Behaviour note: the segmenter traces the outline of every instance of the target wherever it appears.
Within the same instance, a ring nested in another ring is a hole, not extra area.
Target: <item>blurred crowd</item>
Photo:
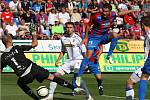
[[[123,16],[118,16],[115,21],[116,22],[115,27],[119,30],[118,34],[120,34],[120,38],[125,39],[134,39],[136,40],[143,39],[144,33],[143,35],[141,24],[141,17],[146,15],[150,15],[150,0],[0,0],[0,32],[2,36],[4,30],[8,32],[15,39],[19,39],[26,40],[31,39],[32,33],[36,33],[38,35],[38,39],[47,40],[47,39],[58,40],[65,32],[65,23],[70,21],[75,23],[75,32],[77,32],[83,39],[84,35],[86,26],[88,24],[91,14],[95,13],[96,9],[97,10],[103,11],[101,9],[103,8],[103,4],[108,3],[110,3],[112,7],[112,11],[117,12],[122,12],[131,9],[135,10],[133,13],[127,14]]]

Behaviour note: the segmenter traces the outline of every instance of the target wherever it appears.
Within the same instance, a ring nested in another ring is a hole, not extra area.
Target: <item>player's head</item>
[[[6,32],[8,31],[6,30],[5,30],[3,35],[2,36],[2,42],[6,47],[8,44],[11,45],[13,44],[12,40],[12,36]]]
[[[109,16],[111,9],[112,11],[112,7],[109,3],[105,3],[103,6],[102,10],[104,11],[102,12],[105,17],[108,16]]]
[[[67,34],[71,35],[74,31],[74,23],[72,22],[68,22],[64,25],[66,25],[66,28]]]
[[[145,16],[143,17],[142,18],[142,28],[146,31],[150,31],[150,21],[149,16]]]

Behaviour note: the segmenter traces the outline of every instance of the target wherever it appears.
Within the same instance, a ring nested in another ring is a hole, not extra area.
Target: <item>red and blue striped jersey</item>
[[[106,17],[103,17],[101,13],[99,13],[92,15],[90,20],[90,24],[93,25],[92,30],[91,28],[90,36],[98,36],[109,32],[110,27],[112,27],[115,19],[116,19],[116,13],[114,12],[110,12],[110,16]]]

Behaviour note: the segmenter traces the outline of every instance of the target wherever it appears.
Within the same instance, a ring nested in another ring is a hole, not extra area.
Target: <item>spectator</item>
[[[124,29],[128,32],[126,33],[131,33],[129,32],[131,28],[131,26],[133,26],[135,22],[133,17],[131,13],[129,14],[124,15],[124,21],[125,25],[124,23]]]
[[[126,11],[128,10],[128,8],[125,1],[124,0],[120,0],[120,2],[118,6],[119,12]]]
[[[18,26],[17,35],[19,38],[24,39],[25,39],[25,37],[30,35],[29,27],[26,25],[25,24],[25,20],[23,18],[21,21],[21,25]]]
[[[79,8],[79,13],[80,13],[82,18],[87,18],[88,16],[87,11],[88,7],[88,3],[84,0],[81,0],[78,6]]]
[[[13,16],[11,12],[9,7],[6,7],[4,13],[3,11],[1,15],[2,21],[6,24],[8,24],[12,22],[13,20]]]
[[[81,18],[81,16],[79,12],[78,13],[78,8],[76,6],[73,10],[73,12],[71,16],[71,22],[80,22]]]
[[[58,19],[58,13],[55,12],[57,11],[53,8],[52,7],[51,11],[48,16],[48,24],[53,25],[55,24],[55,20]]]
[[[55,20],[55,24],[56,25],[52,26],[52,35],[54,36],[55,35],[60,36],[58,35],[63,35],[64,31],[64,27],[61,25],[60,24],[59,19],[57,19]]]
[[[39,21],[40,21],[41,24],[45,27],[47,24],[48,18],[46,14],[45,14],[43,10],[40,10],[40,13],[36,15],[36,22]]]
[[[37,35],[37,36],[38,39],[42,39],[44,35],[44,27],[45,26],[41,25],[40,21],[37,21],[35,27],[35,32]]]
[[[67,10],[69,14],[72,14],[73,12],[74,5],[72,0],[68,0],[67,6]]]
[[[52,0],[46,0],[47,2],[45,4],[45,13],[48,14],[49,14],[49,13],[53,7],[54,8],[55,8],[52,2],[50,1]]]
[[[4,0],[0,0],[0,11],[4,11],[7,6],[8,8],[8,3]]]
[[[35,4],[33,5],[32,10],[34,11],[35,15],[39,13],[40,11],[40,10],[44,9],[42,5],[41,6],[41,1],[39,0],[37,0]]]
[[[31,5],[29,1],[28,0],[24,0],[19,3],[19,8],[18,6],[19,10],[20,10],[24,12],[26,12],[26,10],[31,8]]]
[[[18,16],[18,1],[17,0],[13,0],[9,2],[9,6],[11,11],[12,11],[13,16],[16,17]]]
[[[141,32],[140,24],[137,22],[131,27],[131,34],[133,39],[138,40],[139,40],[142,35]]]
[[[59,15],[60,23],[63,24],[64,27],[65,23],[70,21],[70,17],[68,13],[66,12],[66,8],[63,7],[61,10],[61,12],[59,12]]]
[[[18,26],[17,28],[16,23],[15,25],[13,21],[10,21],[12,22],[8,25],[6,25],[6,30],[8,30],[8,33],[13,37],[11,38],[16,39],[17,34],[16,31],[18,30]]]
[[[20,16],[20,20],[23,19],[24,19],[26,24],[30,24],[31,23],[33,18],[33,14],[31,14],[30,9],[27,9],[26,12],[21,15]]]

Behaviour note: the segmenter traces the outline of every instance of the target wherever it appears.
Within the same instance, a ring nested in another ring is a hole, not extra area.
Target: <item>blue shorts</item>
[[[88,62],[88,66],[89,68],[91,73],[95,75],[100,74],[101,73],[99,64],[96,60],[96,62],[92,62],[90,61]]]
[[[149,56],[146,61],[143,68],[142,69],[143,73],[150,75],[150,56]]]
[[[93,50],[97,47],[98,47],[99,44],[107,44],[109,40],[108,38],[109,34],[106,34],[98,36],[94,37],[91,37],[91,35],[88,39],[87,49],[89,50]]]

